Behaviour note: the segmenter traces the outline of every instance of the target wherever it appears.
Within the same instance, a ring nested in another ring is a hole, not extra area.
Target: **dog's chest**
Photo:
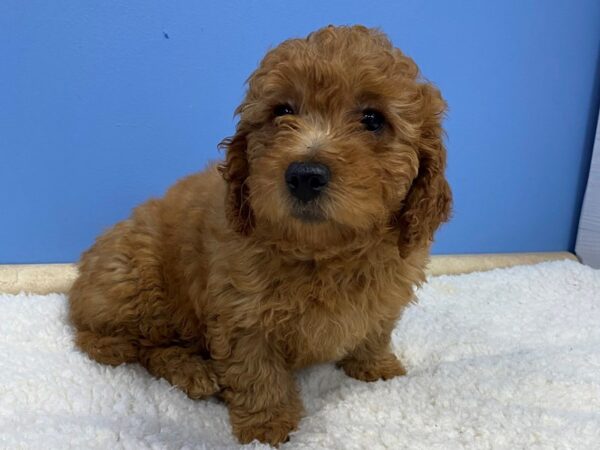
[[[276,334],[292,366],[297,368],[319,362],[340,360],[359,345],[371,333],[376,333],[383,322],[395,319],[402,305],[398,298],[398,290],[390,280],[379,279],[376,283],[368,283],[359,275],[345,277],[339,276],[336,282],[324,282],[319,277],[305,277],[302,287],[294,283],[280,284],[274,295],[286,307],[279,311],[279,317],[273,322],[277,324]]]
[[[370,317],[368,313],[361,314],[355,309],[350,308],[345,311],[324,311],[322,307],[317,305],[310,307],[296,317],[291,318],[286,327],[280,329],[280,335],[289,360],[292,366],[298,368],[315,363],[340,360],[362,342],[372,326]]]
[[[297,261],[283,261],[277,258],[268,259],[259,253],[253,261],[236,261],[232,266],[230,261],[222,277],[214,277],[215,281],[226,281],[227,284],[215,283],[210,290],[216,300],[213,307],[220,317],[229,317],[236,321],[236,327],[259,333],[264,336],[284,354],[290,365],[296,368],[319,362],[339,360],[347,355],[371,334],[381,332],[385,325],[397,319],[403,306],[411,299],[413,282],[418,279],[419,272],[412,270],[399,261],[397,250],[386,249],[371,257],[352,261],[340,259],[326,264]]]

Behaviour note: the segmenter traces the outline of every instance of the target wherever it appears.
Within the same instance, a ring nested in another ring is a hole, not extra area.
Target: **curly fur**
[[[92,358],[106,364],[141,362],[154,376],[163,377],[195,399],[218,393],[228,404],[233,431],[242,443],[255,439],[272,444],[283,442],[300,421],[302,406],[292,371],[317,362],[336,361],[348,375],[366,381],[386,379],[405,373],[390,348],[390,333],[404,306],[412,299],[414,286],[422,281],[433,232],[450,216],[451,192],[444,177],[445,163],[441,121],[446,106],[437,89],[420,78],[416,64],[393,46],[382,32],[357,27],[326,27],[302,39],[291,39],[269,52],[249,79],[247,95],[237,111],[240,117],[235,136],[222,142],[227,157],[223,163],[179,181],[161,200],[151,200],[135,209],[131,217],[109,230],[81,257],[80,274],[70,293],[70,317],[77,330],[76,344]],[[323,220],[303,221],[292,214],[298,207],[288,193],[283,174],[293,161],[317,161],[329,166],[333,177],[325,192],[311,207]],[[375,108],[384,114],[387,125],[379,132],[366,131],[360,122],[364,108]],[[293,106],[297,114],[274,117],[273,108],[282,102]]]

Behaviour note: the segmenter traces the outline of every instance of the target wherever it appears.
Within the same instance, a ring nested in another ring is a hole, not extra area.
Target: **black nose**
[[[330,179],[330,172],[328,167],[319,163],[311,163],[295,162],[290,164],[285,173],[285,180],[291,194],[299,200],[303,202],[307,202],[318,197],[326,186]]]

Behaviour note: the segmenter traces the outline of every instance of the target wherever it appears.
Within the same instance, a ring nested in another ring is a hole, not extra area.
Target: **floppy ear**
[[[247,156],[247,133],[241,123],[237,127],[236,134],[232,137],[224,139],[218,146],[226,151],[226,158],[224,163],[218,166],[220,172],[227,183],[227,188],[225,210],[226,215],[233,229],[238,232],[244,235],[249,235],[254,227],[254,215],[249,202],[249,189],[246,183],[249,172],[249,166]]]
[[[422,121],[420,137],[416,145],[419,159],[419,169],[400,211],[396,214],[394,222],[400,231],[398,242],[399,250],[402,257],[407,256],[416,248],[432,240],[434,233],[441,224],[449,219],[451,213],[452,197],[451,191],[444,174],[446,163],[446,153],[443,143],[443,131],[441,123],[446,107],[445,103],[437,89],[430,84],[421,84],[420,88],[421,92],[421,111],[419,117]]]

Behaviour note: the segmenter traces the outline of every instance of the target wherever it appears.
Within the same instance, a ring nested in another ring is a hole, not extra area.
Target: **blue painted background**
[[[179,177],[203,167],[207,160],[218,158],[217,143],[234,129],[233,110],[243,96],[243,82],[269,47],[327,24],[363,24],[382,27],[394,42],[417,61],[425,75],[439,85],[451,107],[447,122],[450,179],[455,195],[455,219],[438,234],[436,253],[481,252],[572,250],[590,154],[599,96],[600,1],[596,0],[531,1],[517,0],[477,1],[306,1],[298,2],[243,0],[217,2],[128,0],[124,2],[1,0],[0,11],[0,263],[73,262],[101,230],[127,216],[132,207],[151,196],[158,196]]]

